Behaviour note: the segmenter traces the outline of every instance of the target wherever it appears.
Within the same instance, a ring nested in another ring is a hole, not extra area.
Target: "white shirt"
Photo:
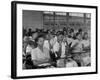
[[[64,57],[65,57],[65,45],[66,45],[63,41],[61,44],[62,48],[61,46],[61,58]],[[58,42],[56,40],[56,42],[53,47],[53,52],[58,52],[60,48],[60,46]]]
[[[90,46],[90,41],[88,40],[82,40],[82,45],[83,43],[84,47],[86,47]]]
[[[46,41],[45,39],[43,47],[48,48],[46,49],[50,50],[50,45],[47,39]]]
[[[37,60],[46,59],[50,59],[49,50],[47,48],[43,47],[43,53],[38,47],[34,49],[33,49],[31,53],[31,56],[32,60]]]
[[[53,46],[57,41],[57,37],[55,37],[50,40],[50,45]]]
[[[53,52],[58,52],[60,47],[59,43],[56,41],[54,45],[53,43]]]
[[[65,57],[65,51],[66,47],[65,49],[66,44],[63,42],[62,43],[62,49],[61,58],[64,57]]]
[[[26,53],[31,53],[32,49],[32,48],[29,44],[26,48]]]
[[[74,50],[74,51],[79,52],[83,51],[82,50],[82,42],[78,40],[78,41],[75,42],[76,47],[75,45]]]

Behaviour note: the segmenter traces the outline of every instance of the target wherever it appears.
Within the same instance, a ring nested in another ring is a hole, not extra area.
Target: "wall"
[[[29,28],[32,28],[33,30],[35,30],[35,28],[39,28],[40,29],[40,28],[43,28],[43,13],[39,11],[23,10],[23,27],[28,30]],[[81,23],[83,23],[83,18],[81,18],[79,17],[79,18],[78,17],[71,17],[71,18],[69,18],[69,23],[73,23],[74,25],[70,25],[70,27],[74,28],[75,29],[81,28],[86,31],[89,30],[90,27],[90,25],[85,27],[84,25],[75,25],[74,23],[80,22],[79,23],[81,22]],[[50,25],[48,25],[48,28],[50,28]],[[63,26],[60,26],[61,28],[63,28]],[[51,26],[52,28],[57,29]],[[46,26],[45,29],[47,26]],[[49,22],[50,23],[50,22]],[[74,22],[74,23],[73,23]]]
[[[11,74],[11,1],[13,0],[1,0],[0,5],[0,11],[1,9],[0,16],[0,38],[1,36],[0,43],[0,53],[1,54],[0,61],[0,80],[14,80],[10,78]],[[82,75],[67,76],[57,77],[53,77],[49,78],[51,77],[43,78],[36,78],[32,79],[34,78],[30,79],[32,78],[22,79],[18,79],[21,80],[100,80],[100,64],[98,64],[98,74]],[[87,5],[91,5],[98,6],[98,14],[100,14],[100,0],[30,0],[29,1],[40,2],[44,2],[55,3],[68,4],[72,4]],[[100,60],[100,53],[99,55],[100,51],[100,35],[98,35],[98,63]],[[98,22],[98,34],[100,34],[100,25]],[[100,15],[98,15],[98,20],[100,20]],[[27,1],[29,0],[19,0],[20,1]]]
[[[43,24],[42,20],[43,22],[42,16],[43,18],[42,13],[43,12],[38,11],[24,10],[23,11],[23,27],[27,29],[30,28],[32,28],[32,30],[35,30],[35,28],[40,28],[38,29],[42,28]]]

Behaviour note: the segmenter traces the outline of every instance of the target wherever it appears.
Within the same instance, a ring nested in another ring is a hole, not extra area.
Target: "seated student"
[[[83,36],[82,45],[84,46],[82,46],[84,51],[87,51],[85,53],[81,54],[81,57],[83,62],[83,66],[86,66],[91,63],[90,50],[90,42],[88,38],[88,33],[86,31]]]
[[[82,50],[82,42],[81,44],[82,40],[82,37],[80,33],[76,33],[76,38],[78,38],[74,41],[75,43],[70,47],[74,49],[73,50],[77,52],[81,52]]]
[[[67,39],[68,45],[71,45],[73,41],[74,33],[74,29],[70,29]]]
[[[86,31],[83,36],[82,45],[83,43],[83,49],[86,50],[90,50],[90,41],[88,37],[88,33]]]
[[[51,32],[49,35],[50,39],[50,44],[52,48],[53,46],[56,42],[57,40],[57,36],[53,35],[55,34]]]
[[[26,49],[26,54],[30,54],[33,48],[34,49],[36,47],[36,43],[32,41],[28,41],[28,43]]]
[[[74,45],[72,42],[73,45],[71,47],[71,52],[74,57],[74,61],[75,59],[80,67],[81,65],[82,67],[83,63],[81,60],[81,56],[80,55],[83,49],[82,48],[82,42],[81,44],[82,40],[82,37],[80,33],[76,33],[76,41],[74,41]]]
[[[61,57],[65,57],[65,42],[63,41],[64,37],[63,33],[62,32],[58,32],[60,33],[58,34],[56,43],[53,45],[53,49],[54,53],[58,53],[55,55],[60,58]]]
[[[50,52],[50,38],[47,32],[45,35],[45,38],[43,47],[47,48]]]
[[[53,51],[55,55],[56,59],[56,64],[57,62],[56,66],[59,67],[64,67],[64,60],[66,56],[65,50],[66,48],[66,42],[64,40],[64,35],[62,31],[59,31],[57,34],[57,39],[54,45],[53,46]]]
[[[78,30],[78,34],[79,32],[82,37],[83,35],[83,31],[80,27]]]
[[[27,33],[23,38],[23,41],[26,42],[30,40],[30,39]]]
[[[41,36],[38,36],[36,40],[37,42],[37,47],[36,48],[32,50],[31,55],[32,60],[34,65],[36,66],[40,66],[38,65],[45,63],[49,63],[50,62],[50,58],[49,51],[47,48],[43,47],[44,41],[44,37],[40,35]]]
[[[27,41],[27,45],[25,51],[25,53],[23,59],[25,58],[24,65],[25,63],[25,68],[28,69],[32,69],[33,64],[31,60],[31,54],[32,48],[33,50],[35,48],[34,44],[36,44],[32,41]]]
[[[55,55],[55,53],[53,49],[55,42],[56,44],[57,38],[58,37],[54,36],[54,34],[52,32],[48,34],[50,39],[49,42],[50,54],[50,58],[51,56],[52,61],[56,62],[56,59],[57,55]],[[55,64],[55,66],[56,66],[56,65]]]

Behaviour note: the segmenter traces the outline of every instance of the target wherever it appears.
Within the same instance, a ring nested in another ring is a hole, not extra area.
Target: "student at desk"
[[[57,40],[53,46],[53,50],[56,54],[57,51],[57,56],[60,58],[62,58],[66,56],[65,53],[65,47],[66,45],[64,41],[63,42],[64,37],[63,32],[59,32],[58,37],[57,35]]]
[[[76,40],[72,43],[74,45],[71,46],[72,49],[72,54],[74,56],[74,59],[78,63],[78,66],[82,66],[83,65],[83,62],[81,61],[81,56],[80,55],[82,53],[82,43],[81,43],[82,42],[82,35],[80,33],[76,33]],[[74,43],[74,44],[73,43]]]
[[[83,43],[83,49],[87,51],[91,50],[90,49],[90,41],[88,37],[88,33],[86,31],[83,36],[82,45]]]
[[[71,45],[71,48],[73,48],[73,52],[81,52],[82,50],[82,42],[81,44],[82,40],[82,35],[80,33],[76,33],[76,40],[75,40],[71,43],[74,45]]]
[[[36,38],[37,44],[37,48],[33,49],[31,53],[31,57],[34,65],[38,66],[39,65],[45,63],[49,63],[50,62],[50,58],[49,51],[47,48],[43,47],[44,42],[44,38],[41,34],[40,36],[38,36],[37,40]]]
[[[81,54],[82,59],[83,63],[83,66],[90,66],[91,62],[90,47],[90,42],[88,37],[88,33],[86,31],[83,36],[82,44],[83,46],[83,50],[86,51],[85,53]]]

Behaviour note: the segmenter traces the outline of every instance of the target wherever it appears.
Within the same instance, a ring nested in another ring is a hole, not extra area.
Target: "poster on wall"
[[[11,76],[13,79],[24,78],[46,77],[57,76],[77,75],[90,74],[96,74],[97,72],[97,6],[81,5],[72,5],[66,4],[48,3],[31,2],[17,1],[12,1],[11,4],[11,30],[12,28],[11,37],[11,48],[12,46],[11,53]]]

